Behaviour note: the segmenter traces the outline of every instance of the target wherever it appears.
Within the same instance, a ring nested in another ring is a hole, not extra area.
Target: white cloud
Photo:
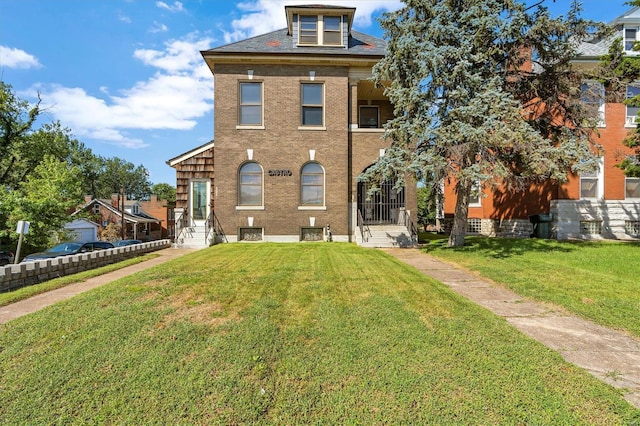
[[[285,5],[299,5],[305,2],[298,0],[255,0],[237,4],[242,13],[241,17],[232,21],[230,31],[223,31],[225,42],[229,43],[246,38],[265,33],[286,27],[286,17],[284,11]],[[356,7],[354,26],[367,27],[372,24],[372,15],[376,12],[396,10],[403,6],[400,0],[368,0],[364,1],[344,0],[324,0],[320,3],[327,5],[333,5],[351,7]]]
[[[18,69],[40,68],[42,66],[36,57],[22,50],[4,46],[0,46],[0,65],[4,67]]]
[[[56,86],[36,88],[40,90],[44,106],[55,118],[71,128],[78,137],[86,137],[128,148],[140,148],[149,145],[144,141],[130,136],[130,132],[138,130],[190,130],[196,126],[197,120],[212,110],[213,89],[213,77],[198,51],[210,48],[212,39],[199,39],[193,34],[184,39],[168,41],[162,51],[148,50],[136,50],[132,56],[157,70],[148,80],[137,82],[133,87],[118,91],[117,95],[110,95],[107,87],[99,87],[100,95],[91,95],[84,88]]]
[[[168,27],[164,24],[159,23],[155,21],[154,20],[153,26],[150,30],[149,28],[149,32],[154,33],[166,32],[168,31]]]
[[[132,21],[130,17],[125,15],[120,12],[119,11],[117,16],[118,20],[124,23],[128,24],[132,23]]]
[[[166,3],[162,1],[156,1],[156,6],[162,9],[165,9],[173,13],[181,12],[185,11],[185,10],[182,3],[178,1],[174,1],[173,6],[171,6]]]

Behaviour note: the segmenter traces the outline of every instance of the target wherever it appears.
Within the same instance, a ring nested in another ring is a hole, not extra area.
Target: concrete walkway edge
[[[423,273],[443,283],[457,293],[501,316],[523,333],[560,353],[564,359],[584,369],[596,377],[623,391],[625,399],[635,407],[640,408],[640,340],[622,332],[609,329],[565,312],[559,307],[526,299],[507,289],[434,257],[417,249],[390,248],[382,250]]]

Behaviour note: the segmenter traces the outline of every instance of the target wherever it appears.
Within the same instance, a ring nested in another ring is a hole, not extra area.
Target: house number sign
[[[279,169],[277,170],[268,170],[268,175],[271,176],[288,176],[286,177],[292,176],[293,173],[289,170]]]

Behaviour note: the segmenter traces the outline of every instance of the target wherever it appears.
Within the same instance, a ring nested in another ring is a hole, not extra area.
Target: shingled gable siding
[[[176,209],[186,209],[188,206],[189,188],[189,184],[192,179],[210,179],[212,182],[211,188],[213,188],[214,170],[214,148],[212,148],[200,153],[186,159],[174,166],[176,170]],[[213,200],[213,193],[210,198]]]
[[[49,280],[93,269],[115,263],[147,253],[171,247],[171,240],[159,240],[136,245],[127,246],[81,254],[18,264],[0,267],[0,292],[12,290],[22,287],[40,283]]]

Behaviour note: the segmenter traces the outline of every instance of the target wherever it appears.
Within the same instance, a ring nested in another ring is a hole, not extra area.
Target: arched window
[[[253,162],[249,162],[242,165],[239,170],[239,179],[238,202],[240,206],[258,206],[262,205],[263,201],[262,193],[263,189],[263,172],[262,167],[257,163]]]
[[[324,206],[324,169],[318,163],[312,162],[303,166],[301,172],[301,204],[304,206]]]

